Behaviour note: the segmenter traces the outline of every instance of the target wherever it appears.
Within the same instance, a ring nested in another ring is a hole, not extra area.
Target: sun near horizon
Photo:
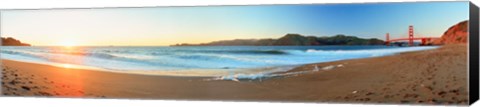
[[[72,39],[68,38],[70,39],[61,39],[55,43],[53,43],[54,45],[52,46],[59,46],[63,47],[67,49],[73,49],[73,48],[78,46],[78,41],[74,40],[76,39]]]
[[[73,47],[78,45],[74,40],[70,39],[64,39],[66,40],[62,40],[57,43],[56,42],[56,46],[61,46],[69,48],[69,47]]]

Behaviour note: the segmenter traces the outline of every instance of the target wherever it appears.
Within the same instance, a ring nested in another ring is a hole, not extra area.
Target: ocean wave
[[[282,55],[287,54],[289,53],[282,50],[251,50],[249,51],[228,51],[232,53],[238,53],[236,54],[240,53],[253,54],[265,54],[278,55]]]
[[[8,54],[13,55],[19,55],[27,57],[41,58],[42,56],[42,55],[35,52],[22,51],[18,51],[4,50],[0,50],[0,53]]]
[[[122,70],[152,70],[189,69],[231,69],[250,68],[274,66],[294,65],[312,63],[324,62],[349,59],[360,58],[389,55],[403,52],[423,50],[437,48],[435,47],[404,47],[400,48],[370,47],[327,47],[297,47],[226,47],[222,48],[216,47],[198,47],[194,48],[174,47],[120,47],[113,48],[105,47],[99,47],[71,50],[65,50],[53,48],[37,47],[32,47],[28,48],[2,48],[1,55],[5,54],[12,58],[19,58],[13,56],[22,56],[22,60],[28,58],[53,62],[91,66],[109,69]],[[248,77],[256,77],[251,75]]]
[[[356,55],[365,55],[376,56],[380,56],[389,55],[402,52],[416,51],[432,49],[436,48],[438,47],[414,47],[396,48],[378,49],[359,50],[324,50],[308,49],[304,52],[306,53],[301,53],[299,54],[308,55],[343,55],[347,54]],[[297,53],[298,55],[298,52]]]
[[[252,54],[269,55],[279,55],[290,54],[284,50],[175,50],[175,51],[157,52],[152,52],[149,54],[154,55],[170,55],[173,53],[200,53],[217,54]]]

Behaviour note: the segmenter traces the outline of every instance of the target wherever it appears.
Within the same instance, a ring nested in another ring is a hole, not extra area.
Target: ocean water
[[[433,46],[411,47],[368,46],[188,46],[170,47],[166,46],[152,47],[34,47],[16,47],[2,46],[0,49],[0,58],[20,61],[56,65],[67,64],[72,66],[85,67],[89,67],[115,71],[122,72],[126,71],[141,72],[163,72],[176,71],[195,70],[200,72],[203,70],[222,70],[263,68],[285,66],[292,66],[313,63],[334,61],[341,60],[382,56],[405,52],[433,49],[438,47]]]

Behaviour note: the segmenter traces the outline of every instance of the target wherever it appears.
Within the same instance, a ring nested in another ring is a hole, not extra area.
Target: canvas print
[[[286,102],[408,104],[468,105],[467,65],[469,2],[413,2],[409,3],[324,4],[268,5],[161,7],[125,8],[59,9],[7,10],[1,11],[1,27],[2,45],[0,49],[2,75],[2,96],[48,97],[130,99],[212,100],[217,101],[263,101]]]

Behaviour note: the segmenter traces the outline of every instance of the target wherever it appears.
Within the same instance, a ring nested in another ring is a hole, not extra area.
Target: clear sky
[[[422,2],[418,3],[390,3],[368,4],[326,4],[304,5],[265,5],[243,6],[220,6],[198,7],[165,7],[131,8],[82,9],[27,10],[10,10],[1,12],[1,37],[13,37],[27,43],[39,46],[54,45],[73,45],[96,46],[118,45],[125,46],[145,46],[170,45],[178,43],[201,43],[219,40],[263,38],[277,38],[289,33],[296,33],[304,35],[329,36],[340,34],[352,35],[364,38],[375,38],[384,39],[385,33],[390,32],[391,38],[406,37],[409,24],[415,26],[416,36],[427,36],[438,37],[451,26],[461,21],[468,20],[468,2]]]

